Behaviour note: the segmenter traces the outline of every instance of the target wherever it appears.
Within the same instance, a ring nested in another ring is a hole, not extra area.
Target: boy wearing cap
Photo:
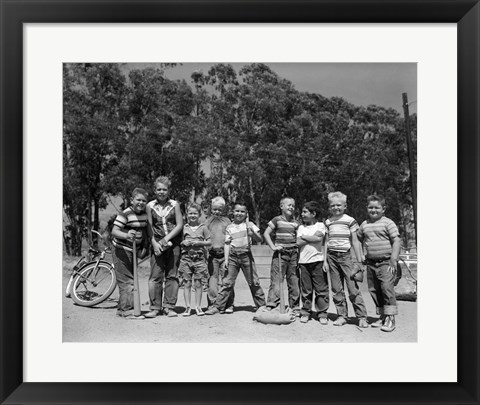
[[[371,324],[372,327],[380,327],[382,331],[391,332],[395,329],[395,316],[398,312],[394,287],[397,266],[401,245],[398,229],[395,223],[390,219],[384,216],[386,207],[385,200],[381,195],[370,195],[367,199],[367,205],[368,219],[363,222],[358,231],[358,237],[366,250],[366,257],[363,262],[367,265],[367,279],[370,293],[375,304],[377,313],[381,316],[377,321]]]

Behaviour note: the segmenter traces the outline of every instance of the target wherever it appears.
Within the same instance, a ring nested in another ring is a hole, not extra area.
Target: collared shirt
[[[357,221],[353,218],[346,214],[343,214],[340,218],[333,220],[329,218],[325,222],[325,224],[328,236],[328,245],[327,243],[328,250],[339,252],[347,252],[351,247],[351,241],[350,243],[351,234],[357,231],[359,227]]]
[[[190,226],[189,224],[185,224],[183,230],[183,240],[204,241],[210,241],[211,237],[210,232],[207,228],[203,222],[197,226]],[[182,246],[182,253],[186,253],[191,250],[196,251],[202,252],[206,257],[206,248],[202,247]]]
[[[176,225],[176,220],[175,207],[178,203],[174,200],[170,199],[166,203],[162,205],[156,199],[151,201],[147,205],[151,211],[152,217],[152,224],[154,235],[157,240],[160,240],[164,237],[174,229]]]
[[[225,235],[227,226],[231,223],[230,219],[225,216],[215,216],[211,215],[206,219],[205,224],[210,232],[211,234],[211,239],[212,243],[211,248],[214,249],[223,249],[225,241]]]
[[[369,220],[364,221],[361,225],[358,231],[358,237],[362,240],[367,252],[367,258],[372,259],[391,257],[393,240],[399,236],[398,228],[392,220],[384,216],[373,222]]]
[[[227,226],[226,231],[225,239],[225,243],[230,244],[232,247],[237,249],[242,248],[248,248],[249,245],[251,245],[251,241],[248,240],[247,227],[245,222],[238,224],[234,222]],[[260,232],[259,228],[253,223],[249,221],[249,227],[255,232]]]

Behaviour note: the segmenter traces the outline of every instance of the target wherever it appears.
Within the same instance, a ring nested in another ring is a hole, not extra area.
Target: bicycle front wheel
[[[106,262],[100,262],[97,267],[96,261],[88,264],[82,269],[79,272],[73,283],[72,290],[72,298],[77,305],[90,307],[98,304],[106,300],[113,292],[116,286],[116,276],[112,265]]]

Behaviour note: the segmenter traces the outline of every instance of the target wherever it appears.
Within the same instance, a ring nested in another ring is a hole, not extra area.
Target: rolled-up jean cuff
[[[398,307],[395,305],[385,305],[383,308],[384,314],[387,315],[397,315],[398,313]]]

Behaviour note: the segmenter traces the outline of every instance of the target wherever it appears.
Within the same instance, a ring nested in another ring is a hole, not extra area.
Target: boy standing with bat
[[[134,256],[133,249],[135,240],[135,246],[138,250],[145,236],[147,224],[147,216],[145,210],[147,202],[147,194],[145,190],[141,188],[135,188],[132,193],[131,204],[127,209],[117,215],[112,230],[114,250],[113,251],[113,261],[119,289],[119,299],[117,311],[117,316],[129,319],[144,319],[143,315],[137,316],[134,315],[134,277],[133,273],[134,263]]]

